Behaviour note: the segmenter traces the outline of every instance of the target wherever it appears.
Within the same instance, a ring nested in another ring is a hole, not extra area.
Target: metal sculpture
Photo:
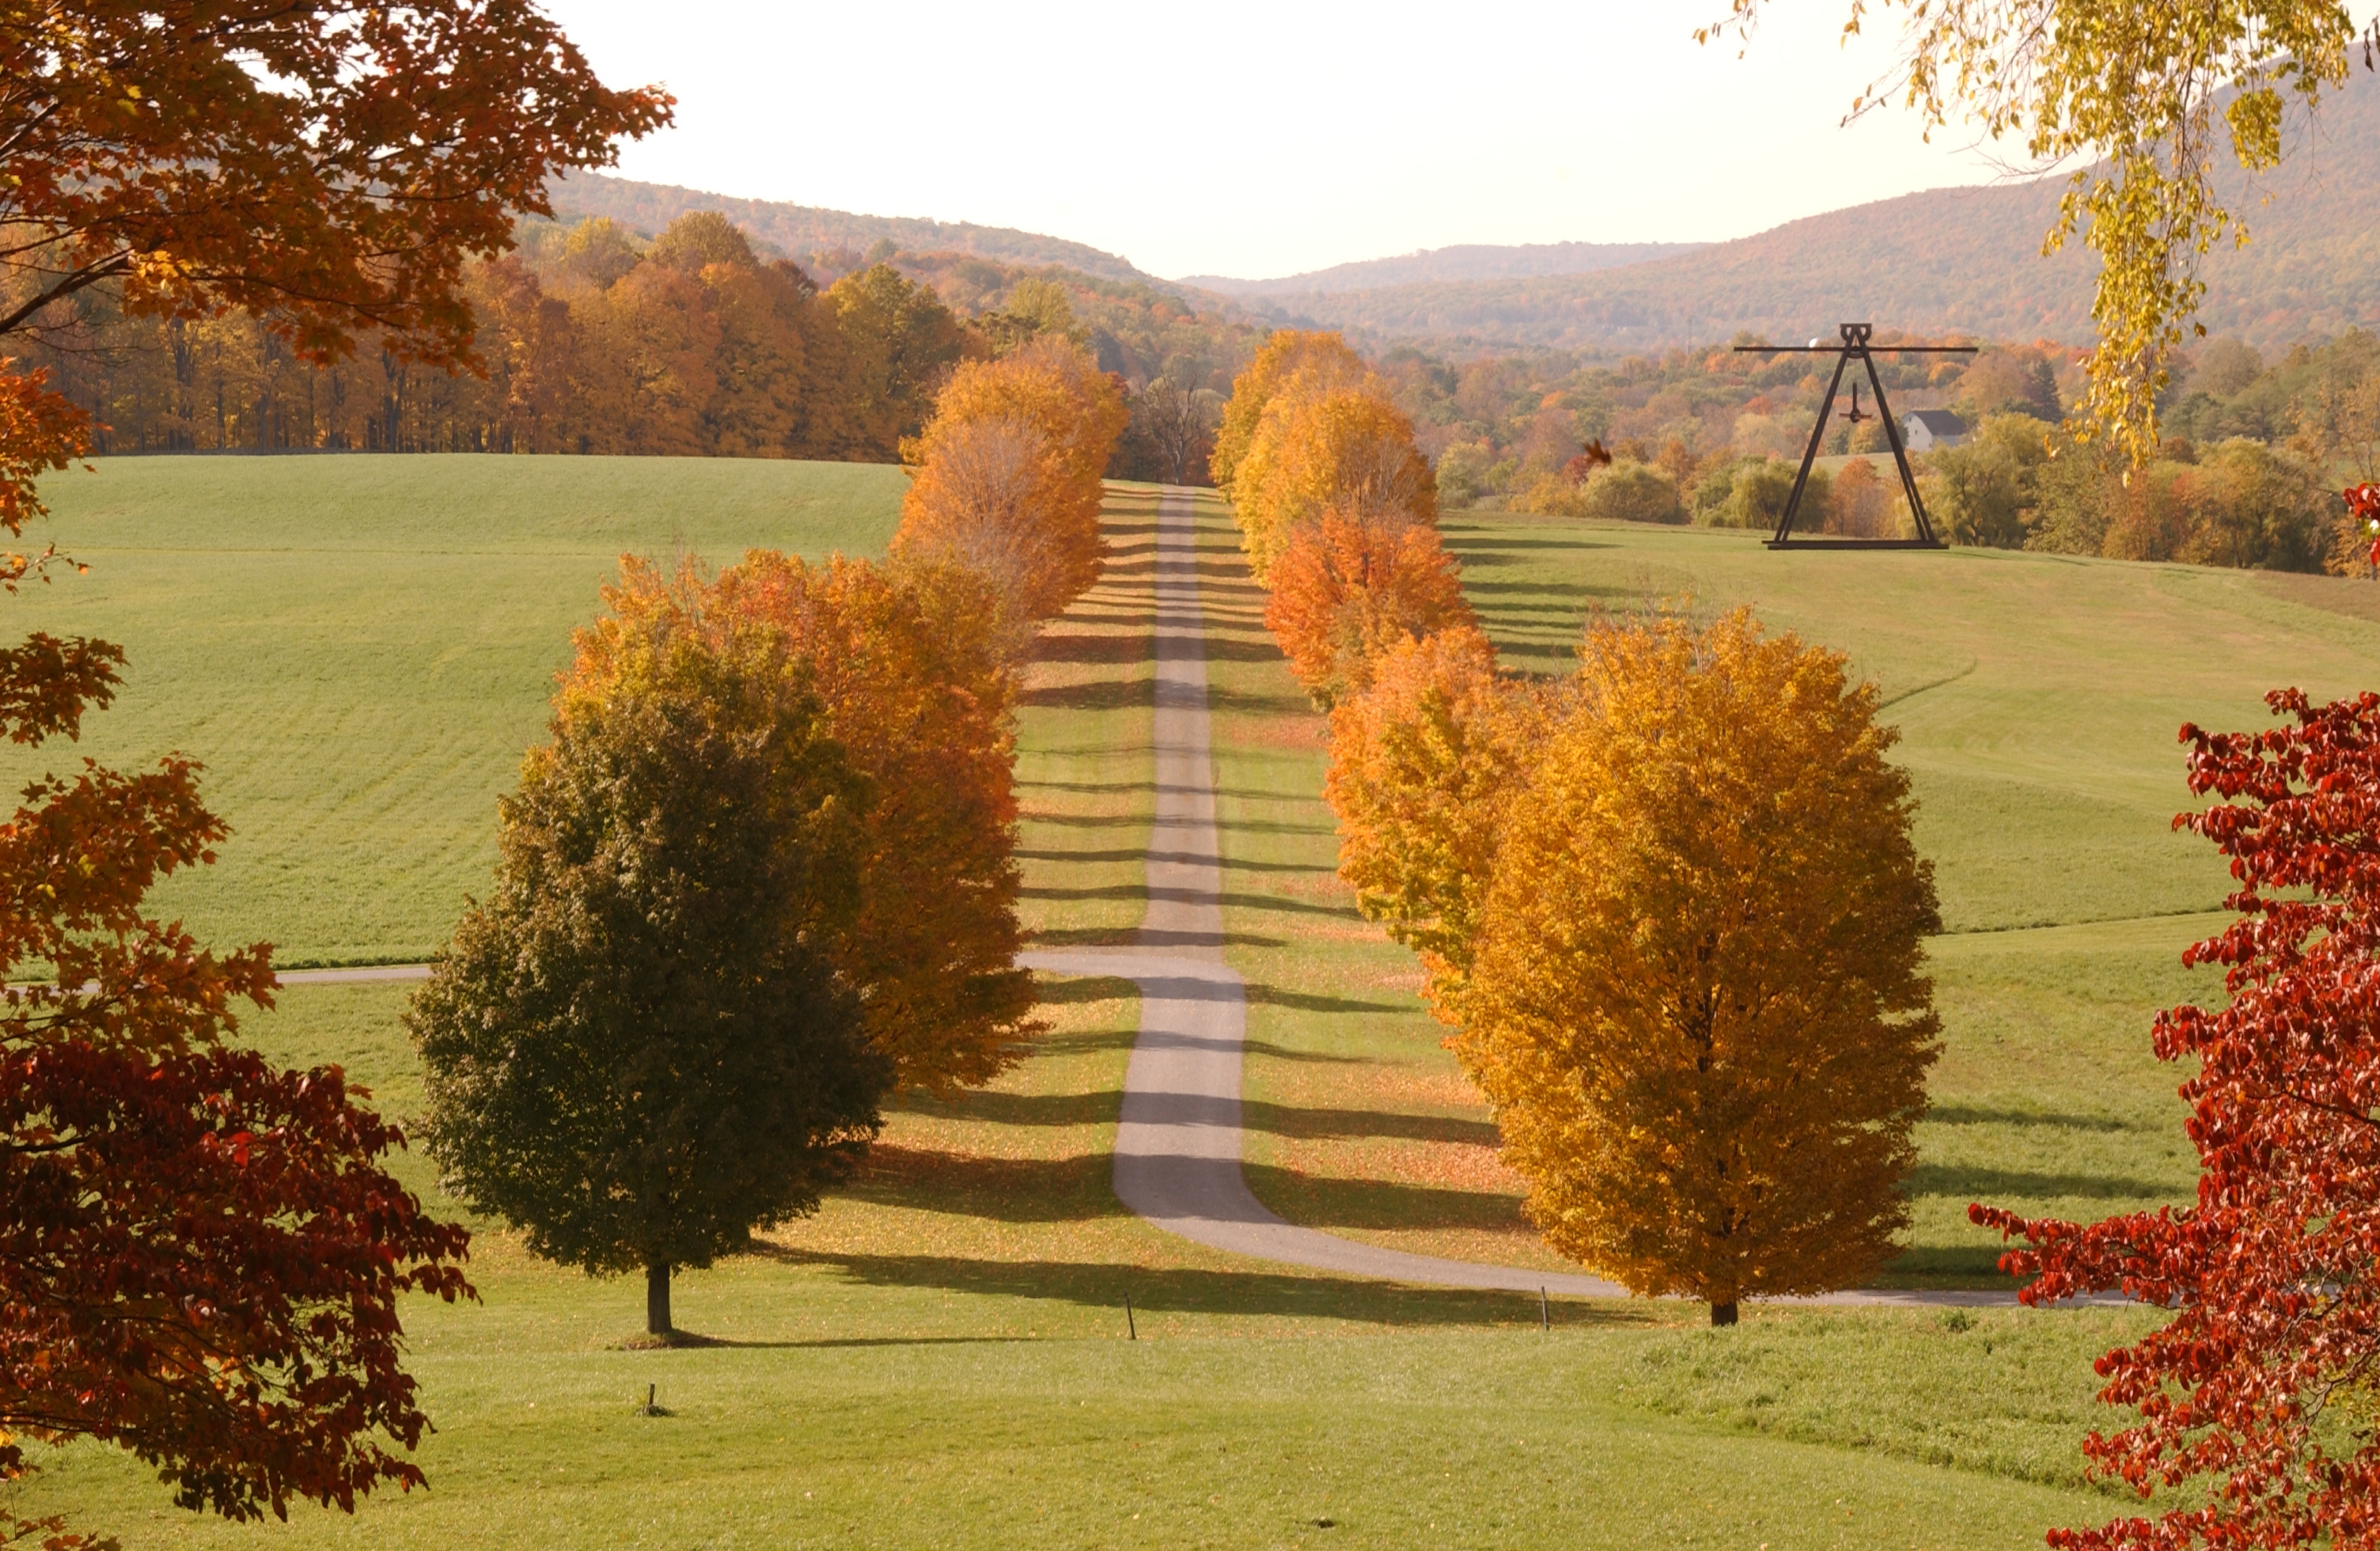
[[[1905,345],[1871,345],[1872,323],[1840,323],[1840,344],[1831,347],[1815,342],[1807,346],[1736,345],[1737,353],[1835,353],[1839,357],[1791,492],[1768,549],[1939,549],[1947,547],[1934,532],[1923,503],[1900,429],[1889,409],[1886,392],[1872,357],[1872,350],[1900,353],[1975,353],[1977,346]],[[1852,424],[1872,418],[1882,420],[1914,523],[1914,538],[1792,537],[1795,521],[1847,366],[1855,359],[1863,364],[1877,406],[1873,417],[1860,410],[1857,382],[1854,379],[1852,407],[1845,418]]]

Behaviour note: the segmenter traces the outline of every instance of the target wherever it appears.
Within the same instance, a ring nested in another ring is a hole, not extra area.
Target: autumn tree
[[[494,894],[469,910],[405,1018],[428,1072],[427,1145],[457,1197],[522,1227],[531,1252],[598,1274],[645,1271],[649,1334],[670,1335],[672,1272],[745,1248],[753,1231],[815,1209],[822,1187],[846,1176],[875,1133],[893,1063],[868,1045],[859,996],[837,971],[837,948],[856,910],[866,782],[830,734],[808,660],[781,651],[777,633],[758,622],[705,620],[692,577],[669,588],[631,561],[610,617],[578,634],[577,661],[556,695],[550,742],[525,757],[519,790],[501,804]]]
[[[775,633],[778,650],[807,662],[825,729],[869,787],[860,826],[856,909],[830,949],[844,980],[860,994],[868,1040],[892,1063],[895,1083],[945,1095],[987,1082],[1015,1062],[1037,1024],[1032,976],[1014,963],[1025,939],[1016,914],[1014,683],[987,584],[962,567],[908,565],[892,569],[838,558],[820,565],[759,550],[720,576],[703,600],[705,617],[730,630],[752,621]]]
[[[363,330],[410,359],[451,364],[467,358],[474,324],[461,290],[466,260],[510,248],[516,212],[549,213],[547,180],[561,169],[611,164],[616,141],[667,123],[671,100],[658,89],[608,90],[557,27],[536,8],[481,0],[431,0],[396,9],[341,0],[297,7],[261,0],[129,8],[78,1],[0,12],[0,226],[11,235],[0,250],[0,335],[43,323],[55,305],[101,285],[115,289],[130,313],[200,317],[237,307],[263,319],[310,360],[340,358]]]
[[[1235,473],[1231,499],[1251,567],[1259,581],[1269,585],[1269,571],[1298,527],[1334,508],[1347,514],[1434,525],[1437,517],[1435,477],[1415,442],[1411,420],[1384,398],[1364,388],[1316,392],[1311,380],[1294,380],[1270,402]]]
[[[886,462],[894,457],[903,440],[918,435],[931,412],[935,392],[964,354],[964,332],[958,321],[929,285],[908,281],[890,265],[879,262],[842,277],[827,289],[824,299],[832,309],[852,357],[848,386],[859,431],[855,454]]]
[[[1555,1248],[1645,1295],[1684,1294],[1708,1302],[1713,1324],[1731,1324],[1742,1297],[1812,1293],[1854,1284],[1890,1257],[1909,1211],[1900,1187],[1915,1160],[1910,1135],[1939,1045],[1922,963],[1925,938],[1938,927],[1930,868],[1915,856],[1907,775],[1885,760],[1895,733],[1876,724],[1874,685],[1847,686],[1841,655],[1763,634],[1740,610],[1702,629],[1678,619],[1596,624],[1584,646],[1575,701],[1552,732],[1502,828],[1452,1048],[1496,1108],[1507,1161],[1530,1181],[1526,1211]]]
[[[1458,570],[1431,526],[1401,514],[1325,509],[1318,518],[1296,528],[1271,569],[1265,619],[1299,680],[1323,709],[1370,686],[1374,660],[1397,645],[1451,629],[1476,627],[1463,592]]]
[[[2359,42],[2354,13],[2334,0],[2220,0],[2182,12],[2163,0],[1899,0],[1907,12],[1899,71],[1853,101],[1853,115],[1899,97],[1932,129],[1963,119],[1994,139],[2014,139],[2043,168],[2077,164],[2043,249],[2053,253],[2077,234],[2101,262],[2094,305],[2098,345],[2086,360],[2088,386],[2077,418],[2082,430],[2134,466],[2148,461],[2158,444],[2158,396],[2177,348],[2204,292],[2201,264],[2219,241],[2247,241],[2250,227],[2216,196],[2217,148],[2249,174],[2273,169],[2283,160],[2287,113],[2313,109],[2344,84]],[[1764,0],[1729,0],[1730,22],[1748,34]],[[1868,7],[1855,0],[1847,28],[1859,30]],[[2376,21],[2363,37],[2366,65],[2380,30]],[[1696,32],[1707,41],[1724,23]]]
[[[2162,1488],[2179,1496],[2157,1517],[2124,1517],[2093,1531],[2052,1530],[2048,1544],[2064,1548],[2273,1547],[2368,1543],[2380,1494],[2380,1445],[2369,1403],[2380,1361],[2380,694],[2322,704],[2293,689],[2266,697],[2291,723],[2260,733],[2214,733],[2185,725],[2190,791],[2221,800],[2176,820],[2228,856],[2239,888],[2225,903],[2239,917],[2220,934],[2189,948],[2183,963],[2225,966],[2227,1006],[2180,1006],[2156,1016],[2153,1044],[2160,1060],[2191,1063],[2181,1087],[2202,1169],[2195,1205],[2080,1225],[1975,1206],[1971,1218],[2029,1243],[2003,1259],[2029,1305],[2107,1290],[2171,1314],[2165,1324],[2099,1359],[2100,1400],[2135,1412],[2136,1421],[2083,1443],[2092,1472],[2146,1496]]]
[[[286,1072],[230,1046],[239,1000],[268,1006],[273,983],[267,944],[219,956],[141,907],[158,877],[210,860],[225,830],[199,799],[196,763],[170,754],[149,771],[38,778],[0,833],[0,941],[13,990],[0,1022],[0,1474],[23,1471],[25,1440],[93,1437],[126,1448],[160,1472],[184,1505],[248,1520],[301,1498],[346,1508],[378,1484],[423,1482],[407,1451],[428,1425],[402,1364],[401,1295],[464,1296],[462,1230],[431,1220],[378,1162],[401,1139],[332,1068]],[[390,360],[465,361],[473,322],[461,289],[467,259],[508,248],[515,212],[542,210],[550,174],[612,160],[613,140],[666,121],[663,93],[608,91],[535,8],[435,1],[423,6],[14,6],[0,18],[0,340],[74,326],[77,303],[103,290],[124,313],[197,322],[244,308],[306,360],[340,359],[369,331]],[[0,654],[0,727],[23,746],[78,734],[83,712],[110,703],[123,656],[107,643],[36,635]],[[0,360],[0,525],[15,537],[41,512],[34,483],[88,449],[90,422],[35,374]],[[48,551],[0,564],[7,589],[43,575]],[[60,1524],[0,1526],[75,1545]]]
[[[1494,647],[1476,628],[1456,627],[1394,645],[1372,665],[1369,688],[1338,702],[1331,710],[1325,795],[1339,827],[1341,876],[1354,889],[1360,911],[1422,958],[1430,1001],[1442,1021],[1460,1024],[1459,1006],[1506,818],[1531,778],[1536,752],[1559,707],[1559,690],[1498,676]]]
[[[893,543],[896,553],[984,565],[995,580],[1014,577],[1011,608],[1026,620],[1052,617],[1096,581],[1106,552],[1098,520],[1105,491],[1101,478],[1128,414],[1113,379],[1098,370],[1086,352],[1062,339],[1041,338],[998,360],[965,362],[937,396],[934,418],[907,453],[917,468]]]
[[[990,607],[1002,649],[1014,660],[1028,648],[1041,621],[1054,617],[1096,579],[1098,569],[1079,529],[1052,519],[1074,501],[1070,481],[1045,433],[1020,416],[968,419],[940,429],[925,463],[916,470],[892,548],[904,560],[955,565],[985,579],[991,587]]]
[[[1369,369],[1337,333],[1282,330],[1275,332],[1256,353],[1248,367],[1233,379],[1232,394],[1223,409],[1208,464],[1213,483],[1228,494],[1233,490],[1240,462],[1245,457],[1268,406],[1289,382],[1301,377],[1319,391],[1366,386],[1370,377]]]

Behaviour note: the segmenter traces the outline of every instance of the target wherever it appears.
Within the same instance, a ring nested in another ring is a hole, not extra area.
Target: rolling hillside
[[[1560,243],[1512,246],[1463,245],[1420,251],[1399,257],[1353,262],[1284,278],[1253,281],[1214,276],[1187,276],[1180,284],[1237,297],[1330,295],[1401,285],[1578,274],[1693,252],[1709,245],[1698,243]]]
[[[2087,341],[2094,261],[2078,245],[2049,260],[2038,252],[2065,184],[2053,180],[1981,188],[1933,190],[1806,218],[1744,238],[1650,261],[1569,275],[1423,279],[1358,290],[1323,284],[1246,295],[1247,304],[1286,321],[1301,320],[1355,331],[1373,339],[1588,349],[1640,349],[1726,338],[1741,328],[1780,338],[1817,334],[1852,317],[1924,331],[1961,331],[1994,339]],[[2380,82],[2362,73],[2299,139],[2284,169],[2254,186],[2235,171],[2224,183],[2228,202],[2247,216],[2255,240],[2210,256],[2203,321],[2212,334],[2235,333],[2264,348],[2380,319],[2380,247],[2370,235],[2380,223]]]
[[[748,233],[798,259],[813,250],[848,248],[864,251],[882,239],[910,252],[962,252],[1010,265],[1062,265],[1096,277],[1126,283],[1154,280],[1123,259],[1080,243],[1018,230],[920,218],[880,217],[773,201],[739,199],[674,186],[642,183],[591,173],[556,181],[551,193],[556,212],[566,221],[589,216],[608,217],[642,233],[658,232],[677,216],[695,211],[721,211]]]

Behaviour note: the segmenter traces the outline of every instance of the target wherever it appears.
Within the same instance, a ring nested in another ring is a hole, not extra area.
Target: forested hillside
[[[2015,340],[2089,341],[2093,261],[2078,244],[2052,259],[2039,256],[2064,181],[1920,193],[1796,221],[1755,236],[1648,262],[1571,276],[1420,281],[1352,292],[1320,283],[1298,291],[1268,291],[1251,303],[1281,320],[1349,329],[1381,343],[1400,340],[1592,351],[1656,349],[1728,337],[1741,329],[1777,338],[1806,338],[1852,318],[1919,331]],[[2235,171],[2221,181],[2226,200],[2251,223],[2252,242],[2209,256],[2204,321],[2211,334],[2236,334],[2263,349],[2331,334],[2380,315],[2380,80],[2360,70],[2313,127],[2300,129],[2284,169],[2252,186]]]
[[[720,211],[766,247],[828,280],[897,251],[963,253],[1017,267],[1062,266],[1090,275],[1121,282],[1150,282],[1150,278],[1123,259],[1081,243],[1019,230],[924,219],[873,216],[774,201],[739,199],[672,186],[583,173],[554,184],[552,202],[566,224],[586,217],[607,217],[633,230],[655,234],[681,216],[696,211]]]
[[[310,366],[246,314],[176,321],[121,316],[103,287],[74,298],[28,355],[99,422],[100,452],[366,450],[763,456],[892,462],[924,422],[935,389],[960,360],[1002,356],[1050,333],[1082,344],[1125,384],[1135,414],[1115,472],[1123,477],[1196,478],[1183,425],[1196,426],[1200,396],[1224,390],[1261,331],[1232,303],[1207,312],[1144,280],[1119,282],[1054,266],[1020,268],[962,253],[906,253],[820,276],[763,249],[722,212],[695,211],[648,236],[608,218],[524,225],[518,251],[467,273],[484,374],[428,370],[374,350],[329,367]]]
[[[1188,276],[1180,284],[1237,297],[1335,294],[1405,285],[1578,274],[1688,253],[1710,245],[1699,243],[1614,243],[1564,242],[1511,246],[1461,245],[1384,259],[1352,262],[1283,278],[1250,281],[1213,276]]]

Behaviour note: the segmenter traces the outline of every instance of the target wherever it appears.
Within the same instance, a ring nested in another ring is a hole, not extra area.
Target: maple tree
[[[1341,876],[1354,889],[1360,912],[1422,957],[1429,999],[1441,1020],[1457,1024],[1481,907],[1491,881],[1503,822],[1529,780],[1537,749],[1559,706],[1559,692],[1528,681],[1499,678],[1494,647],[1478,628],[1459,626],[1395,644],[1372,665],[1370,687],[1331,708],[1325,795],[1339,826]]]
[[[1054,617],[1096,579],[1100,557],[1087,545],[1081,525],[1056,520],[1074,504],[1071,483],[1047,435],[1021,416],[969,419],[937,428],[927,460],[915,470],[892,549],[901,559],[958,565],[982,577],[991,586],[1000,639],[1012,658],[1028,648],[1040,622]]]
[[[1361,387],[1323,391],[1314,379],[1293,378],[1269,402],[1235,474],[1231,499],[1252,571],[1268,587],[1271,568],[1299,525],[1315,520],[1325,509],[1434,525],[1438,515],[1433,471],[1415,442],[1412,421],[1385,398]]]
[[[0,10],[0,334],[42,326],[57,303],[105,285],[129,312],[199,319],[235,306],[262,319],[308,359],[342,358],[363,330],[406,358],[449,364],[468,359],[474,322],[461,286],[466,260],[510,248],[516,212],[549,214],[547,179],[565,168],[610,164],[619,138],[640,136],[669,121],[672,100],[658,89],[608,90],[558,28],[534,6],[496,0],[428,0],[398,8],[338,0],[293,6],[279,0],[184,0],[152,6],[46,0]]]
[[[2196,1063],[2181,1088],[2202,1169],[2195,1205],[2081,1225],[1974,1206],[1972,1219],[2029,1242],[2002,1259],[2032,1305],[2107,1290],[2173,1313],[2169,1322],[2097,1361],[2103,1401],[2136,1410],[2137,1420],[2110,1436],[2094,1432],[2082,1446],[2094,1472],[2141,1493],[2181,1487],[2182,1504],[2086,1531],[2053,1530],[2049,1544],[2072,1549],[2369,1545],[2380,1524],[2380,1443],[2370,1405],[2380,1351],[2380,694],[2319,704],[2294,688],[2266,697],[2283,725],[2250,734],[2184,727],[2190,791],[2221,800],[2176,820],[2231,859],[2234,923],[2184,952],[2184,963],[2225,966],[2228,1006],[2177,1006],[2155,1018],[2153,1043],[2160,1060]]]
[[[1224,406],[1208,467],[1214,484],[1229,495],[1234,489],[1239,464],[1246,456],[1267,406],[1291,380],[1301,378],[1321,389],[1365,386],[1370,380],[1370,370],[1336,332],[1280,330],[1270,335],[1232,383],[1232,393]]]
[[[150,769],[127,775],[87,762],[75,777],[41,776],[0,829],[0,971],[13,985],[0,1019],[0,1479],[27,1472],[26,1443],[84,1436],[119,1445],[157,1469],[182,1505],[249,1520],[301,1498],[346,1508],[379,1484],[420,1484],[423,1472],[388,1446],[411,1450],[428,1424],[401,1362],[400,1295],[468,1296],[465,1230],[435,1220],[377,1162],[404,1138],[364,1106],[335,1067],[285,1072],[225,1043],[237,1028],[237,1002],[270,1007],[274,981],[266,943],[218,955],[141,904],[159,877],[211,861],[227,829],[200,801],[196,762],[170,754]],[[20,746],[79,736],[84,714],[112,702],[124,656],[110,643],[37,633],[0,653],[0,730]],[[0,527],[15,538],[43,511],[33,481],[82,454],[88,424],[32,374],[0,373]],[[60,1547],[91,1544],[54,1519],[30,1523],[0,1514],[0,1534]],[[57,560],[54,547],[0,559],[0,586],[13,593]]]
[[[606,598],[613,612],[577,636],[577,658],[556,694],[550,742],[525,756],[519,790],[502,803],[494,894],[468,910],[405,1018],[425,1062],[430,1111],[424,1139],[456,1196],[521,1226],[531,1252],[601,1275],[644,1269],[649,1334],[670,1335],[672,1273],[747,1247],[751,1231],[815,1209],[822,1187],[846,1176],[880,1124],[878,1107],[894,1065],[868,1043],[859,996],[837,971],[837,942],[858,909],[867,782],[829,733],[808,659],[785,652],[779,632],[759,619],[709,616],[690,572],[671,584],[632,559]]]
[[[720,575],[702,600],[707,618],[758,621],[778,633],[779,649],[806,660],[826,729],[868,783],[854,916],[831,947],[844,981],[859,990],[868,1041],[892,1062],[896,1083],[945,1095],[987,1082],[1014,1063],[1039,1024],[1030,1019],[1038,999],[1029,972],[1015,965],[1025,935],[1016,915],[1014,678],[986,582],[956,566],[906,565],[891,570],[838,557],[820,565],[759,550]]]
[[[1875,721],[1876,687],[1846,685],[1843,656],[1762,631],[1741,609],[1700,629],[1674,617],[1591,626],[1573,694],[1503,821],[1451,1047],[1496,1109],[1507,1162],[1530,1181],[1526,1210],[1555,1248],[1641,1293],[1705,1299],[1714,1324],[1731,1324],[1742,1296],[1809,1293],[1854,1284],[1889,1258],[1909,1210],[1899,1186],[1915,1162],[1911,1135],[1937,1046],[1923,940],[1938,927],[1930,869],[1914,853],[1908,777],[1884,757],[1896,734]]]
[[[1323,709],[1369,686],[1374,660],[1399,643],[1475,624],[1452,558],[1443,548],[1434,527],[1402,515],[1326,508],[1315,520],[1298,526],[1271,568],[1265,620],[1300,681]]]
[[[893,542],[896,553],[978,565],[1002,586],[1016,614],[1030,622],[1052,617],[1097,580],[1107,550],[1099,525],[1105,468],[1130,414],[1113,378],[1099,371],[1087,353],[1060,336],[1043,336],[996,360],[963,362],[937,396],[934,417],[904,456],[917,467]]]

